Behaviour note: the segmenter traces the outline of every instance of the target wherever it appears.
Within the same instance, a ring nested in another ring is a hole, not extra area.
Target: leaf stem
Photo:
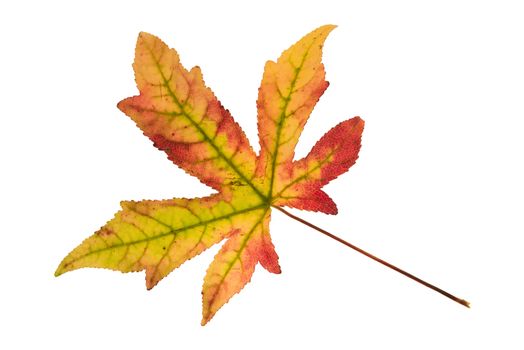
[[[276,209],[295,220],[312,228],[337,241],[366,256],[384,265],[425,286],[437,292],[462,305],[469,308],[471,304],[467,301],[459,298],[427,282],[379,258],[356,246],[329,232],[301,218],[294,215],[289,212],[278,206],[272,206]]]

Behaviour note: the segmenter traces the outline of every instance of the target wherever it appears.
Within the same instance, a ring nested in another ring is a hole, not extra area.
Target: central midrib
[[[251,237],[255,231],[257,227],[261,224],[265,217],[269,208],[267,208],[258,220],[254,224],[253,226],[244,238],[241,245],[236,253],[235,257],[230,261],[220,281],[217,285],[218,285],[215,292],[211,298],[211,304],[213,303],[219,291],[220,287],[224,282],[227,276],[233,267],[237,260],[239,260],[242,253]]]
[[[89,253],[85,254],[67,263],[69,265],[77,261],[86,257],[95,254],[99,254],[111,250],[138,244],[145,243],[159,239],[171,235],[175,235],[181,232],[189,230],[203,225],[207,225],[211,223],[230,218],[237,215],[245,214],[249,212],[265,208],[267,207],[266,204],[261,204],[256,206],[248,208],[232,213],[204,221],[199,222],[188,226],[175,229],[161,222],[156,219],[144,214],[136,212],[140,215],[152,219],[158,223],[172,230],[159,234],[153,237],[149,237],[129,242],[123,242],[119,244],[112,245],[101,249],[90,251]]]
[[[152,49],[147,48],[154,62],[156,67],[162,78],[164,85],[173,101],[178,107],[182,111],[181,115],[183,115],[198,131],[204,138],[207,143],[210,144],[220,157],[229,165],[232,170],[236,172],[243,181],[250,186],[253,190],[264,202],[268,202],[268,198],[257,188],[254,185],[234,163],[227,157],[225,155],[220,149],[200,126],[199,124],[194,121],[186,111],[183,104],[179,100],[169,86],[169,82],[166,78],[162,71],[160,64],[151,50]]]
[[[271,172],[270,185],[268,193],[268,198],[272,198],[274,182],[275,178],[276,166],[278,154],[278,150],[280,146],[280,142],[281,134],[284,122],[286,116],[285,114],[288,106],[299,75],[302,69],[309,51],[313,44],[311,44],[308,48],[303,56],[299,66],[295,68],[295,76],[294,76],[290,86],[288,95],[284,100],[285,102],[279,117],[279,122],[277,126],[277,133],[275,143],[271,168]]]

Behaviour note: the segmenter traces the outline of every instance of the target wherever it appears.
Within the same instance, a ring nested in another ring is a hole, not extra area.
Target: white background
[[[524,12],[517,1],[314,1],[207,2],[205,1],[93,2],[7,1],[0,4],[0,162],[1,233],[0,344],[1,349],[398,349],[523,349],[523,301],[524,123]],[[200,65],[207,83],[244,128],[257,151],[255,102],[265,60],[276,59],[283,50],[314,28],[327,23],[339,24],[325,45],[324,61],[330,86],[312,115],[296,152],[303,156],[324,132],[343,119],[359,115],[367,121],[360,158],[354,168],[325,188],[340,206],[338,217],[300,212],[302,217],[473,303],[470,311],[276,212],[270,227],[284,273],[275,276],[258,267],[250,284],[227,304],[206,327],[200,327],[202,277],[218,246],[183,265],[150,292],[145,289],[143,273],[122,274],[105,270],[84,269],[56,278],[52,275],[63,256],[113,216],[121,200],[203,196],[211,191],[170,163],[115,105],[121,99],[136,94],[131,66],[138,31],[152,32],[177,49],[186,67]]]

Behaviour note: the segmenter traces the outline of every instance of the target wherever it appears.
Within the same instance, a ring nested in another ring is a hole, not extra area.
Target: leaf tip
[[[137,41],[139,41],[141,40],[150,38],[155,37],[155,36],[151,34],[144,31],[140,31],[137,38]]]
[[[146,272],[145,276],[146,288],[148,291],[154,288],[158,283],[161,279],[163,277],[157,275],[157,269],[153,267],[146,267]]]
[[[355,116],[354,118],[351,118],[355,120],[355,124],[359,126],[363,129],[365,125],[365,121],[359,116]]]
[[[125,113],[125,103],[125,99],[120,101],[119,101],[116,106],[119,110]]]
[[[59,266],[54,273],[54,276],[57,277],[58,277],[63,274],[63,272],[61,268],[61,266]]]
[[[58,277],[63,274],[69,271],[67,268],[67,263],[66,265],[65,261],[62,261],[59,265],[54,273],[54,276],[57,277]]]
[[[211,308],[206,308],[204,304],[204,306],[202,312],[201,326],[205,326],[213,317],[216,314],[209,309]]]
[[[331,31],[337,28],[338,26],[334,24],[327,24],[322,26],[318,29],[322,28],[322,29],[327,31]]]
[[[324,41],[331,32],[332,31],[336,28],[337,28],[337,25],[330,24],[326,24],[326,25],[321,26],[312,32],[315,33],[319,33],[316,35],[320,34],[322,37],[322,39],[320,40]]]
[[[142,31],[140,31],[137,37],[135,51],[135,55],[145,47],[149,46],[148,44],[152,43],[156,41],[160,41],[161,40],[157,37],[149,33]]]

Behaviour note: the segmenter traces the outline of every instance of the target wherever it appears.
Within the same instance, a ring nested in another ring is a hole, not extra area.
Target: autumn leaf
[[[136,47],[134,64],[135,78],[140,94],[118,102],[118,108],[130,117],[157,148],[165,152],[173,163],[218,192],[206,198],[130,201],[123,201],[115,217],[66,256],[56,271],[56,275],[84,267],[106,268],[125,272],[145,270],[147,288],[151,289],[174,269],[213,245],[226,240],[207,270],[202,291],[203,306],[202,325],[206,324],[225,303],[248,283],[258,263],[270,272],[279,274],[281,270],[269,230],[271,209],[275,208],[285,212],[281,206],[337,214],[337,206],[321,187],[352,167],[358,156],[364,123],[358,116],[341,122],[326,133],[303,159],[294,161],[294,150],[303,129],[315,105],[328,86],[321,58],[324,41],[335,26],[327,25],[314,30],[284,52],[276,62],[270,61],[266,63],[257,101],[260,154],[256,155],[241,128],[205,84],[199,66],[187,71],[181,64],[177,52],[167,47],[158,37],[140,32]]]
[[[147,289],[151,288],[174,269],[211,246],[227,239],[208,269],[203,286],[203,324],[209,321],[218,310],[250,280],[257,262],[272,273],[281,273],[278,259],[269,232],[271,205],[285,206],[336,214],[336,205],[320,188],[348,169],[357,159],[364,122],[358,117],[342,122],[326,134],[303,160],[293,161],[295,147],[310,113],[328,85],[321,60],[323,43],[334,26],[327,25],[313,31],[283,53],[277,62],[267,61],[258,99],[258,122],[261,150],[258,158],[242,130],[204,82],[199,67],[187,71],[181,64],[177,53],[152,34],[140,33],[137,43],[133,68],[140,95],[124,99],[118,105],[171,161],[220,193],[205,198],[128,202],[121,202],[122,209],[114,218],[70,253],[57,268],[56,275],[83,267],[108,268],[125,272],[145,270]]]

